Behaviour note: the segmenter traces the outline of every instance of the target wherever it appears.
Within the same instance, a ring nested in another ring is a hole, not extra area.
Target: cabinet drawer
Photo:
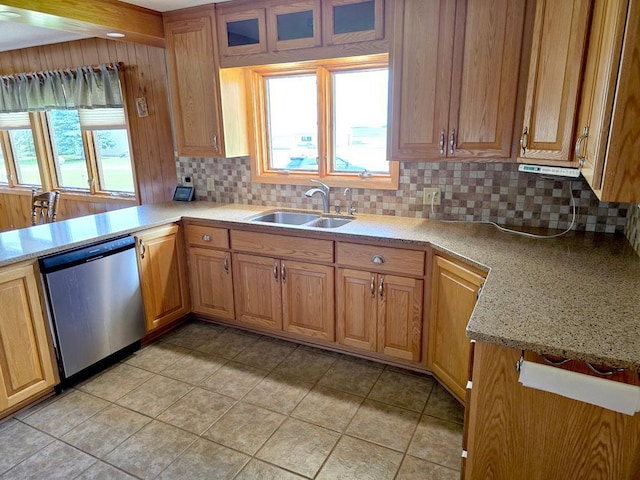
[[[424,268],[425,252],[388,247],[354,244],[338,242],[336,245],[336,251],[337,263],[340,265],[353,267],[381,272],[392,272],[405,275],[420,276],[424,276]]]
[[[225,249],[229,248],[228,233],[228,229],[197,225],[187,225],[186,230],[188,244],[206,247],[219,248]]]
[[[329,263],[333,262],[333,242],[328,240],[324,240],[293,237],[282,235],[260,233],[231,230],[231,245],[234,250],[244,251],[269,256],[308,260]]]

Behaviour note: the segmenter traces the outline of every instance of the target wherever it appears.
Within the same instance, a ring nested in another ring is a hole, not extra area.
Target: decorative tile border
[[[636,252],[640,255],[640,204],[632,204],[629,210],[625,232],[625,234]]]
[[[424,187],[440,187],[442,191],[442,204],[434,208],[435,219],[492,221],[505,225],[566,229],[571,220],[569,184],[576,200],[577,211],[576,230],[613,233],[626,231],[628,204],[600,202],[583,179],[568,181],[543,178],[537,175],[519,173],[515,163],[452,163],[407,162],[400,165],[400,188],[396,191],[388,190],[352,189],[352,197],[358,212],[424,218],[430,218],[430,206],[422,204],[422,191]],[[318,200],[305,198],[304,193],[311,186],[258,184],[251,182],[249,157],[228,159],[194,158],[180,157],[177,162],[178,180],[187,174],[194,178],[197,199],[228,203],[241,203],[279,207],[300,208],[318,207]],[[331,201],[339,200],[344,207],[345,201],[339,189],[333,188]],[[214,178],[215,191],[206,191],[207,178]]]

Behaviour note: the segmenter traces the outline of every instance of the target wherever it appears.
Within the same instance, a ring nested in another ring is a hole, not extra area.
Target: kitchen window
[[[255,181],[270,183],[308,184],[310,178],[319,178],[330,186],[365,186],[369,188],[398,188],[398,163],[387,161],[388,75],[388,55],[377,55],[357,58],[329,60],[263,67],[252,69],[254,100],[254,120],[255,151],[252,157],[252,174]]]
[[[30,116],[27,112],[17,112],[15,113],[0,113],[0,142],[2,146],[3,167],[0,171],[0,183],[5,183],[11,185],[42,186]]]

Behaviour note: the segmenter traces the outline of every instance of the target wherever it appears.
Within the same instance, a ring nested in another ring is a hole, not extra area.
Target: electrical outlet
[[[188,186],[192,186],[192,177],[187,175],[183,177],[183,183]]]
[[[437,188],[425,187],[423,190],[423,205],[429,205],[433,204],[435,206],[441,205],[441,189]]]
[[[215,191],[215,183],[213,178],[207,178],[207,190],[212,193],[213,192]]]

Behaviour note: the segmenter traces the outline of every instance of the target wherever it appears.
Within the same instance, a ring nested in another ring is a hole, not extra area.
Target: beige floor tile
[[[405,451],[410,442],[420,418],[418,413],[370,400],[366,400],[359,409],[348,428],[346,433],[364,440],[378,444],[399,451]]]
[[[228,447],[241,451],[253,456],[258,450],[281,424],[285,420],[286,416],[243,402],[239,402],[234,406],[206,432],[203,436]]]
[[[460,472],[411,456],[407,455],[404,460],[395,480],[458,480],[460,477]]]
[[[393,480],[403,458],[403,454],[377,445],[347,436],[343,436],[316,477],[319,480],[350,480],[354,479],[365,480]]]
[[[126,360],[126,364],[147,370],[156,373],[160,373],[176,362],[187,353],[189,352],[189,349],[163,342],[156,342],[147,346],[136,352]]]
[[[116,402],[119,405],[131,409],[148,416],[155,417],[161,413],[189,392],[193,387],[186,383],[158,375],[154,375],[152,378],[123,397]]]
[[[368,398],[381,402],[415,411],[421,413],[426,403],[434,384],[434,379],[425,375],[421,375],[402,373],[396,370],[385,369],[371,391]]]
[[[201,346],[209,340],[223,332],[225,328],[221,326],[212,324],[208,324],[201,322],[189,322],[161,337],[161,341],[189,349],[194,350]]]
[[[109,402],[77,390],[73,390],[68,394],[51,403],[23,420],[26,423],[40,430],[50,434],[56,437],[60,437],[95,414],[109,406]]]
[[[445,420],[461,424],[464,422],[464,406],[457,401],[457,400],[439,384],[437,382],[429,398],[424,411],[425,414]]]
[[[248,456],[204,439],[199,439],[193,444],[162,472],[158,479],[163,480],[196,480],[233,479],[249,460]]]
[[[338,440],[340,434],[323,428],[290,418],[286,420],[256,455],[256,457],[283,468],[308,477],[313,477],[318,471]]]
[[[66,480],[75,477],[87,469],[96,462],[96,459],[60,441],[56,440],[28,458],[24,461],[4,474],[1,479],[6,480],[13,479],[20,480]]]
[[[228,329],[216,336],[208,340],[196,350],[223,357],[228,359],[232,359],[245,349],[258,340],[259,336],[246,333],[235,330]]]
[[[160,373],[164,376],[167,376],[193,385],[197,385],[212,374],[228,361],[224,358],[196,351],[191,351],[175,363]]]
[[[85,392],[112,402],[119,399],[151,378],[154,373],[142,369],[125,364],[120,364],[101,374],[78,386],[78,389]]]
[[[305,478],[256,459],[252,459],[234,480],[301,480]]]
[[[116,405],[112,405],[76,427],[65,435],[61,439],[75,447],[98,458],[102,458],[133,434],[149,423],[152,419]]]
[[[272,370],[297,348],[288,342],[284,343],[274,342],[264,338],[250,345],[235,357],[234,361],[242,363],[266,370]]]
[[[58,394],[53,394],[40,400],[16,413],[13,417],[18,420],[23,420],[29,416],[69,394],[77,390],[75,389],[68,389]]]
[[[157,417],[160,420],[183,429],[199,435],[209,428],[212,424],[234,405],[236,401],[228,397],[209,391],[198,388],[195,388],[188,393]]]
[[[268,373],[267,371],[239,363],[235,362],[228,362],[201,383],[200,387],[228,396],[235,399],[239,399],[245,395],[259,383]]]
[[[132,436],[105,457],[105,461],[136,476],[146,479],[153,479],[161,472],[196,440],[196,436],[177,428],[154,420]]]
[[[457,470],[460,468],[460,456],[462,448],[462,425],[423,415],[407,453],[413,456]]]
[[[136,478],[110,465],[103,462],[97,462],[73,480],[136,480]]]
[[[12,418],[0,424],[0,475],[6,471],[54,441],[54,438]]]
[[[323,376],[336,360],[336,358],[331,356],[320,353],[316,349],[315,351],[298,348],[279,364],[275,371],[284,375],[295,376],[309,381],[316,382]]]
[[[298,405],[290,416],[292,416],[323,427],[342,432],[346,429],[349,423],[357,411],[364,398],[340,391],[320,386],[316,386]]]
[[[280,413],[287,414],[291,413],[298,404],[312,388],[314,383],[300,378],[285,376],[277,372],[273,372],[266,377],[242,399],[246,402],[251,403]]]
[[[371,390],[384,368],[384,366],[373,362],[358,361],[358,362],[342,358],[337,360],[318,382],[320,384],[331,388],[340,390],[360,396],[366,396]]]

